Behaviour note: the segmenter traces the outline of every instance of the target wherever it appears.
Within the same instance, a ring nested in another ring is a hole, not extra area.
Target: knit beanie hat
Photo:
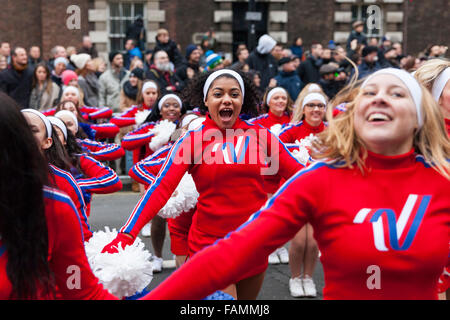
[[[212,70],[223,62],[222,57],[211,50],[210,50],[206,52],[206,69],[204,70],[208,71]]]
[[[67,66],[69,63],[69,62],[66,58],[62,57],[59,57],[54,60],[54,64],[55,68],[59,63],[63,63],[67,68]]]
[[[73,80],[78,80],[78,76],[74,71],[70,70],[65,70],[61,75],[62,81],[65,86],[68,86],[69,82]]]
[[[130,73],[130,77],[133,76],[134,76],[141,80],[144,80],[144,70],[141,68],[134,68]]]
[[[74,64],[77,69],[83,69],[88,61],[91,60],[91,56],[90,55],[85,53],[80,53],[82,54],[75,54],[70,57],[70,59]]]
[[[256,49],[260,54],[266,54],[270,53],[277,43],[273,38],[266,34],[259,38],[258,45]]]
[[[121,52],[115,51],[111,52],[109,54],[109,60],[110,64],[114,59],[116,55],[117,57],[117,55],[122,53]]]
[[[193,44],[191,44],[187,46],[186,51],[186,60],[190,61],[189,60],[189,58],[193,51],[197,49],[197,46]]]

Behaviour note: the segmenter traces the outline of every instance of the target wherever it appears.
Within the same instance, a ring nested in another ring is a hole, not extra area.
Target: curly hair
[[[0,168],[2,168],[2,177],[0,181],[0,233],[2,237],[2,241],[8,253],[8,259],[6,267],[7,276],[12,285],[12,298],[19,299],[33,299],[54,291],[54,278],[48,262],[48,232],[43,194],[43,186],[48,183],[48,166],[37,145],[34,137],[17,103],[5,94],[0,92],[0,148],[2,152],[0,159]]]
[[[210,72],[197,74],[190,82],[188,86],[183,91],[181,95],[186,104],[188,109],[192,109],[198,107],[203,116],[209,110],[204,103],[203,91],[203,87],[207,79],[214,71]],[[242,77],[245,89],[245,94],[241,112],[243,114],[254,116],[258,116],[258,111],[257,107],[259,102],[259,94],[252,80],[243,72],[233,70],[236,72]],[[225,77],[235,79],[231,75],[223,74],[216,79],[215,81],[220,78]]]

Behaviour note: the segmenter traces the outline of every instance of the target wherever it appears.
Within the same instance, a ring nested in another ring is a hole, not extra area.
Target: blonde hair
[[[415,78],[424,86],[431,92],[434,82],[439,75],[447,68],[450,67],[450,61],[445,60],[437,58],[426,61],[422,66],[418,68],[414,75]]]
[[[304,87],[297,97],[297,98],[294,104],[294,112],[291,121],[291,123],[297,123],[302,120],[304,114],[303,113],[302,104],[305,97],[310,93],[316,92],[322,94],[325,98],[325,99],[328,103],[328,97],[323,90],[320,85],[311,83]],[[318,85],[319,89],[314,89],[310,90],[310,87],[314,85]]]
[[[364,162],[367,155],[367,151],[362,140],[356,135],[354,121],[355,106],[359,103],[362,94],[360,87],[353,89],[358,91],[357,95],[354,101],[350,102],[346,105],[347,111],[335,118],[332,117],[332,108],[328,108],[329,125],[327,129],[318,135],[319,140],[313,142],[313,148],[312,157],[318,159],[333,163],[339,167],[347,167],[352,168],[355,163],[364,174]],[[426,161],[438,172],[447,179],[450,179],[450,162],[446,159],[450,159],[450,142],[444,124],[443,116],[437,104],[432,97],[430,92],[421,84],[422,96],[422,108],[424,116],[424,122],[423,127],[415,134],[413,145],[416,153],[422,155]]]

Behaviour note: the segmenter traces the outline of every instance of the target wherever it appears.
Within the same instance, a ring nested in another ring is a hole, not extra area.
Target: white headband
[[[311,102],[311,101],[318,100],[324,104],[326,106],[327,103],[325,98],[322,94],[315,92],[308,94],[303,100],[302,105],[302,109],[303,109],[305,105]]]
[[[182,127],[184,127],[190,123],[190,122],[199,117],[198,115],[194,114],[189,114],[185,116],[182,121],[181,126]]]
[[[156,90],[158,90],[157,86],[153,81],[149,81],[144,83],[142,89],[142,93],[144,93],[148,88],[152,88]]]
[[[22,113],[27,112],[32,113],[36,115],[43,121],[46,128],[48,138],[51,138],[52,134],[52,126],[50,122],[45,115],[38,111],[33,109],[22,109],[21,111]]]
[[[281,87],[276,87],[269,91],[269,92],[267,96],[266,102],[268,105],[270,101],[274,94],[279,93],[284,93],[287,97],[287,93],[285,89]]]
[[[205,117],[198,117],[198,118],[194,120],[189,124],[188,129],[189,130],[193,130],[198,128],[206,119]]]
[[[60,116],[66,115],[71,117],[74,122],[76,129],[77,132],[78,130],[78,121],[76,116],[71,112],[67,110],[61,110],[55,114],[55,117],[60,118]]]
[[[203,88],[204,101],[206,101],[207,95],[207,94],[212,83],[220,76],[226,74],[230,75],[235,78],[238,82],[242,92],[242,96],[244,99],[245,93],[245,88],[243,80],[241,76],[236,72],[232,70],[226,69],[222,69],[212,73],[207,79]]]
[[[448,67],[442,72],[441,72],[434,82],[432,89],[432,95],[436,102],[438,102],[447,83],[450,79],[450,67]]]
[[[158,105],[159,110],[161,111],[163,104],[166,100],[172,98],[176,100],[179,104],[181,109],[182,105],[182,102],[180,98],[177,95],[173,94],[168,94],[164,96],[163,96],[159,102]]]
[[[395,76],[401,80],[405,84],[409,91],[415,104],[417,116],[418,125],[420,129],[423,125],[423,119],[421,107],[422,95],[422,91],[420,86],[417,80],[409,73],[405,71],[400,69],[390,68],[386,68],[378,71],[369,76],[363,83],[361,86],[361,89],[367,85],[368,81],[378,75],[383,74],[387,74]]]
[[[49,116],[48,119],[51,123],[52,124],[58,127],[63,133],[65,140],[67,140],[67,129],[63,121],[58,118],[57,118],[53,116]]]
[[[308,92],[319,91],[321,90],[320,86],[314,83],[313,84],[312,83],[308,89]]]

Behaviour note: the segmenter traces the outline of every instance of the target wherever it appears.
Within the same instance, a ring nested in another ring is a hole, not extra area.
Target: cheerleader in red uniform
[[[99,161],[113,161],[120,158],[124,156],[125,152],[121,146],[117,144],[112,143],[108,143],[96,141],[87,138],[82,129],[75,114],[70,111],[66,110],[62,110],[57,112],[55,116],[63,121],[66,125],[68,129],[76,138],[77,143],[79,144],[83,152],[89,153],[92,157]],[[69,106],[71,105],[73,106],[72,102],[64,102],[64,104]]]
[[[83,193],[84,199],[87,205],[86,213],[89,218],[90,213],[90,205],[92,193],[105,194],[117,192],[122,189],[122,183],[115,172],[107,166],[96,160],[88,154],[84,153],[82,147],[72,133],[77,131],[77,120],[72,113],[62,110],[55,115],[59,118],[66,124],[67,129],[67,137],[63,144],[65,146],[71,167],[70,168],[70,172],[75,178],[79,186]]]
[[[53,128],[51,121],[41,113],[32,109],[23,109],[22,112],[34,136],[36,141],[49,164],[49,181],[51,186],[63,191],[70,197],[74,204],[81,222],[83,233],[83,237],[85,241],[89,240],[92,234],[86,213],[86,207],[81,190],[72,175],[68,171],[70,168],[66,159],[66,155],[58,137],[56,131],[60,129]],[[59,126],[63,129],[64,125],[58,118],[51,119]]]
[[[28,124],[16,103],[4,94],[0,94],[0,145],[3,155],[0,159],[2,174],[0,181],[0,202],[2,206],[0,217],[0,299],[53,299],[57,297],[74,300],[81,299],[117,299],[104,289],[91,270],[85,254],[80,221],[73,203],[69,197],[62,192],[44,186],[48,181],[48,166],[37,145]]]
[[[450,62],[440,59],[433,59],[428,61],[415,72],[416,79],[430,91],[434,99],[439,105],[443,114],[448,136],[450,137]],[[449,290],[450,286],[450,267],[447,266],[440,278],[439,287],[440,297],[443,299],[450,299],[450,294]]]
[[[149,156],[165,145],[170,141],[171,134],[175,131],[176,124],[185,111],[181,100],[176,94],[165,94],[158,102],[157,107],[153,109],[148,117],[148,121],[137,129],[131,132],[124,137],[122,141],[122,147],[127,150],[133,150],[145,147],[145,151],[144,158]],[[153,272],[161,272],[163,263],[162,254],[166,230],[166,220],[156,215],[152,220],[150,225],[147,224],[146,229],[150,228],[151,238],[154,251]],[[149,233],[144,233],[145,237]]]
[[[148,295],[147,299],[200,299],[215,291],[239,280],[245,275],[255,274],[257,266],[265,261],[271,252],[292,237],[308,222],[313,225],[321,256],[325,279],[324,299],[437,299],[439,277],[448,262],[449,249],[450,203],[448,192],[450,185],[450,142],[445,132],[443,118],[429,92],[405,71],[397,69],[383,69],[370,76],[362,85],[356,100],[348,104],[346,113],[333,119],[329,108],[330,124],[314,147],[321,152],[313,155],[318,161],[308,168],[300,171],[285,183],[269,201],[236,231],[198,253]]]
[[[105,121],[111,117],[112,111],[107,107],[99,109],[91,107],[84,107],[80,108],[79,104],[80,98],[79,89],[72,86],[70,86],[65,88],[60,102],[53,112],[45,113],[48,116],[56,113],[61,110],[68,110],[72,112],[76,115],[81,127],[89,139],[93,140],[97,140],[109,138],[114,138],[118,133],[120,129],[114,124],[109,122],[97,124],[92,122],[99,120]],[[71,100],[72,104],[66,102]]]
[[[296,235],[291,241],[289,251],[289,262],[291,270],[291,278],[289,281],[289,286],[290,292],[293,297],[304,297],[302,296],[314,297],[318,294],[312,277],[317,260],[318,252],[317,244],[313,236],[313,230],[310,224],[306,224]],[[279,137],[282,142],[296,146],[295,141],[299,142],[303,139],[312,139],[312,137],[323,131],[325,127],[324,119],[327,102],[326,97],[318,92],[312,92],[304,96],[303,100],[299,101],[300,105],[294,112],[293,123],[287,126],[281,130]],[[302,265],[304,270],[302,275]]]
[[[279,174],[283,177],[288,178],[303,167],[287,150],[281,142],[266,129],[246,122],[238,118],[241,113],[256,115],[257,95],[255,88],[248,78],[232,70],[225,69],[200,75],[190,83],[190,105],[199,105],[203,112],[209,111],[206,119],[200,127],[189,131],[174,144],[155,180],[137,205],[116,239],[103,249],[108,252],[116,252],[118,243],[124,246],[133,242],[140,229],[159,212],[172,194],[186,172],[191,174],[199,194],[196,211],[193,218],[189,233],[189,259],[205,247],[210,245],[247,220],[250,213],[256,211],[267,199],[267,194],[263,188],[263,174]],[[267,257],[252,271],[256,271],[251,278],[249,273],[242,274],[242,281],[226,288],[225,292],[241,299],[255,299],[261,287],[267,263]],[[273,165],[268,168],[266,159]]]
[[[175,255],[176,265],[177,268],[185,262],[188,254],[188,234],[192,221],[192,217],[195,211],[195,207],[189,211],[181,213],[178,217],[171,219],[167,219],[168,227],[171,240],[171,252]],[[161,148],[150,156],[134,165],[129,172],[130,177],[136,181],[144,185],[146,189],[154,182],[158,173],[165,161],[170,150],[173,145],[173,140],[165,146]],[[205,118],[194,114],[190,114],[183,117],[180,121],[180,129],[183,133],[190,129],[191,130],[201,125]]]

